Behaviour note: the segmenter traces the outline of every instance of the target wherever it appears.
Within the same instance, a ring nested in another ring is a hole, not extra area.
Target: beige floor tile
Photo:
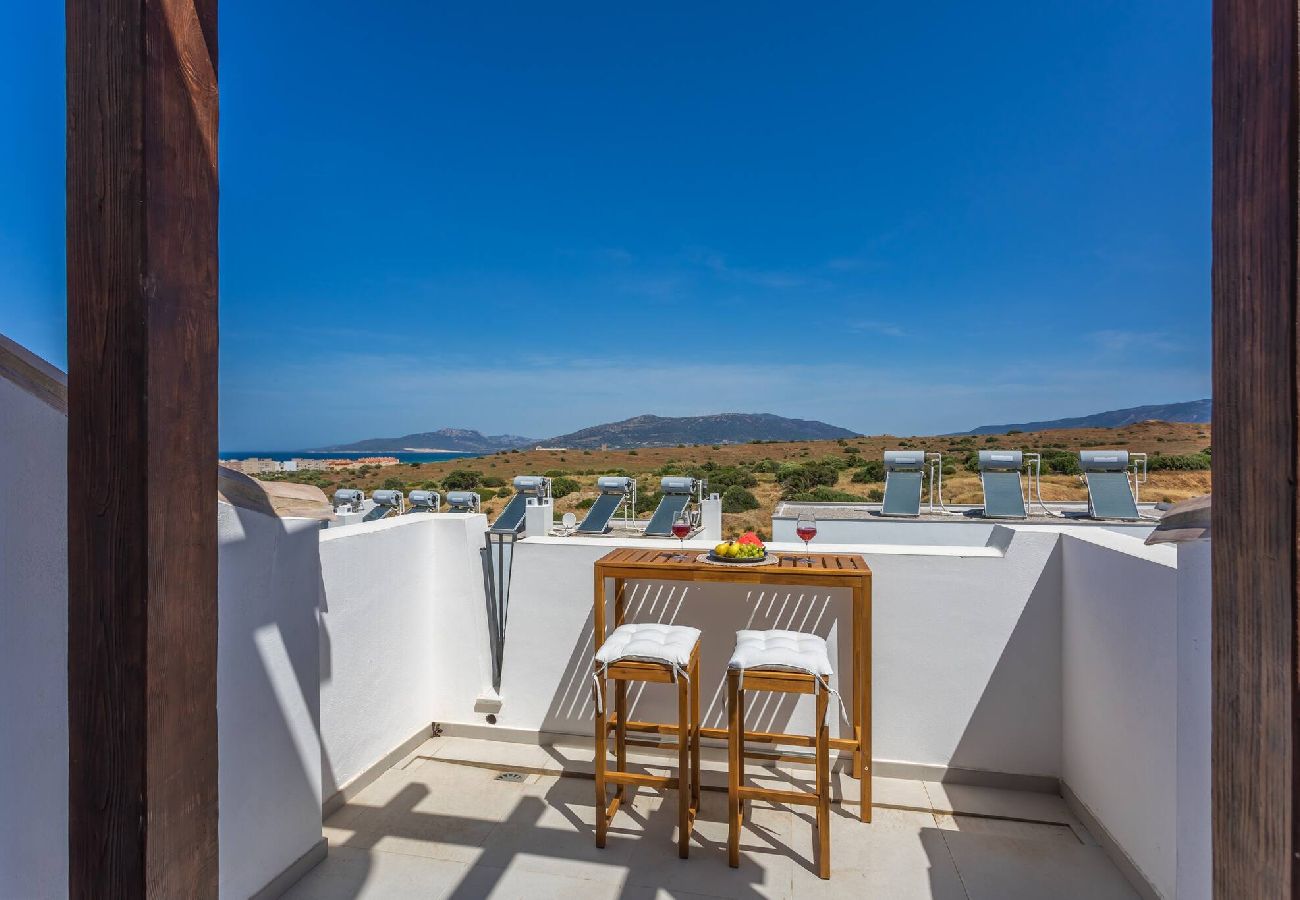
[[[626,897],[618,883],[606,883],[541,872],[516,866],[500,869],[483,866],[472,868],[453,892],[448,896],[448,900],[568,900],[599,900]]]
[[[831,879],[823,882],[816,874],[814,813],[813,809],[801,808],[793,814],[791,845],[800,859],[793,872],[793,892],[795,897],[822,898],[848,897],[939,898],[943,900],[964,900],[965,896],[954,864],[932,815],[928,813],[884,808],[876,810],[872,823],[868,824],[847,816],[831,816]]]
[[[464,864],[397,854],[339,848],[331,848],[327,857],[284,895],[287,900],[408,900],[435,900],[451,895],[469,872]]]
[[[946,831],[956,831],[998,837],[1027,842],[1044,842],[1069,846],[1081,846],[1082,842],[1068,825],[1049,824],[969,816],[952,816],[936,812],[933,816],[938,827]]]
[[[433,758],[446,761],[451,760],[470,761],[490,765],[560,772],[562,766],[546,748],[533,744],[493,741],[454,737],[445,737],[434,751]]]
[[[927,781],[922,783],[933,810],[942,813],[970,814],[1069,824],[1075,821],[1061,796],[1042,793]]]
[[[959,831],[945,830],[943,834],[970,900],[1107,900],[1132,900],[1138,896],[1100,848],[1081,844],[1007,837],[965,830]]]

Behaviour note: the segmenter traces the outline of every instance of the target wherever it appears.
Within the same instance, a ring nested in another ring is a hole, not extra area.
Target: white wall
[[[1211,770],[1212,673],[1211,623],[1211,581],[1210,540],[1198,540],[1177,545],[1178,716],[1177,733],[1177,892],[1178,900],[1208,900],[1212,895]]]
[[[471,701],[481,691],[483,674],[475,641],[480,641],[486,654],[486,616],[482,612],[485,597],[477,546],[482,544],[487,519],[481,514],[408,515],[370,523],[329,528],[320,534],[320,555],[325,589],[320,619],[322,778],[324,796],[328,798],[407,739],[439,718],[439,705],[450,696]],[[459,629],[455,623],[468,615],[467,623]],[[481,624],[474,617],[474,608],[483,615]]]
[[[218,506],[219,560],[218,701],[220,888],[222,898],[247,898],[321,841],[321,781],[318,613],[321,585],[318,539],[321,522],[308,519],[282,519],[219,502]]]
[[[1162,896],[1174,896],[1177,795],[1178,630],[1176,552],[1168,545],[1146,547],[1138,539],[1113,533],[1077,529],[1062,536],[1063,568],[1063,780],[1088,810],[1099,820],[1137,868]]]
[[[874,756],[880,760],[1054,777],[1060,772],[1060,568],[1055,554],[1056,534],[1014,533],[1004,554],[981,547],[966,555],[953,547],[914,552],[866,549],[874,583]],[[499,722],[504,728],[590,734],[592,567],[597,558],[620,544],[611,540],[528,540],[516,547]],[[841,683],[848,687],[849,646],[835,620],[849,621],[847,590],[818,595],[796,589],[711,585],[665,585],[636,586],[629,608],[632,620],[674,621],[702,628],[702,695],[709,725],[723,724],[722,679],[737,628],[791,627],[823,634],[831,642]],[[803,698],[796,709],[791,697],[755,710],[764,727],[811,729],[811,698]],[[670,692],[647,690],[638,716],[671,719]]]
[[[55,897],[67,895],[68,823],[66,481],[66,416],[0,377],[0,460],[6,477],[0,480],[0,770],[8,774],[0,807],[0,897]]]

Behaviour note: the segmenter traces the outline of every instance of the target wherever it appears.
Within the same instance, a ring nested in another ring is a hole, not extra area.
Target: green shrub
[[[727,513],[739,513],[759,508],[760,504],[753,494],[744,488],[736,485],[727,488],[722,495],[722,512]]]
[[[558,469],[550,469],[543,472],[543,475],[548,478],[554,479],[562,477],[568,474],[566,470]]]
[[[572,478],[562,476],[560,477],[553,477],[551,481],[551,492],[553,498],[558,499],[581,490],[581,484]]]
[[[863,466],[855,471],[851,477],[852,483],[877,483],[885,480],[885,472],[883,460],[870,460],[864,462]]]
[[[859,495],[841,491],[825,486],[817,486],[809,490],[796,493],[786,498],[798,502],[861,502],[867,499]]]
[[[758,473],[773,474],[779,469],[779,465],[774,459],[766,458],[752,465],[751,472]]]
[[[1147,467],[1148,471],[1194,471],[1207,470],[1211,468],[1211,456],[1202,453],[1185,455],[1155,455],[1149,458]]]
[[[399,478],[390,476],[383,481],[381,488],[387,490],[405,490],[405,483]]]
[[[958,470],[955,464],[949,463],[945,463],[942,468],[942,474],[946,477],[956,475]]]
[[[501,498],[510,497],[514,491],[509,487],[500,487],[496,493],[496,497]]]
[[[443,485],[446,490],[470,490],[478,485],[480,476],[477,472],[470,470],[454,470],[443,479]]]
[[[1042,471],[1046,474],[1076,475],[1081,472],[1078,455],[1067,451],[1043,449],[1042,454]]]
[[[880,503],[878,502],[883,502],[884,496],[883,490],[879,488],[873,488],[868,491],[867,499],[871,502]]]
[[[795,494],[806,493],[820,486],[832,487],[838,482],[838,469],[821,461],[813,461],[801,464],[784,463],[776,472],[776,480],[782,486],[783,496],[787,499],[792,499]]]
[[[498,476],[485,476],[480,479],[479,484],[484,487],[493,488],[499,488],[505,486],[506,483],[504,479]]]
[[[638,492],[635,511],[635,515],[640,515],[648,512],[652,512],[658,505],[662,497],[662,493],[657,490],[645,493]]]
[[[595,504],[595,498],[587,497],[579,500],[576,505],[577,509],[582,510],[586,510]]]

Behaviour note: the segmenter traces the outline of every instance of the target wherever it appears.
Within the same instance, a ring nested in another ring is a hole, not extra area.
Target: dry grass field
[[[944,501],[955,504],[980,503],[982,495],[978,476],[961,465],[972,450],[997,448],[1034,450],[1047,448],[1074,452],[1089,448],[1120,448],[1168,456],[1200,453],[1212,443],[1210,425],[1145,422],[1114,429],[1079,429],[968,437],[879,435],[837,441],[685,446],[614,450],[512,451],[446,462],[393,466],[360,472],[285,474],[281,480],[309,481],[330,492],[340,486],[359,487],[367,492],[385,486],[442,488],[442,480],[455,470],[469,470],[484,478],[500,478],[506,483],[519,474],[562,474],[578,482],[580,489],[556,501],[557,516],[570,511],[581,513],[580,503],[596,496],[595,480],[600,474],[623,473],[637,477],[640,491],[647,495],[658,488],[658,471],[665,466],[700,466],[710,461],[718,466],[752,466],[763,463],[802,463],[824,459],[845,460],[853,449],[862,461],[879,460],[886,449],[923,449],[951,456],[957,472],[944,478]],[[750,528],[766,535],[774,508],[782,493],[772,472],[756,472],[757,484],[749,489],[760,505],[756,510],[724,514],[724,528],[730,535]],[[1206,471],[1154,471],[1143,489],[1143,500],[1176,501],[1210,492],[1210,472]],[[1043,477],[1043,494],[1046,500],[1084,500],[1087,492],[1078,476],[1057,474]],[[836,489],[868,500],[884,483],[853,483],[854,467],[841,470]],[[505,498],[495,496],[502,488],[478,488],[489,518],[504,508]]]

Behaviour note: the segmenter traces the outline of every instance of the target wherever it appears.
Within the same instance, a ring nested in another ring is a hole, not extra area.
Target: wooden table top
[[[778,562],[765,564],[732,565],[701,562],[696,557],[707,551],[685,550],[688,559],[675,558],[680,551],[671,549],[617,548],[596,561],[597,568],[644,571],[646,577],[676,578],[700,580],[735,580],[756,581],[781,579],[822,580],[869,578],[872,572],[861,554],[782,552],[774,553]],[[802,560],[811,558],[811,564]]]

